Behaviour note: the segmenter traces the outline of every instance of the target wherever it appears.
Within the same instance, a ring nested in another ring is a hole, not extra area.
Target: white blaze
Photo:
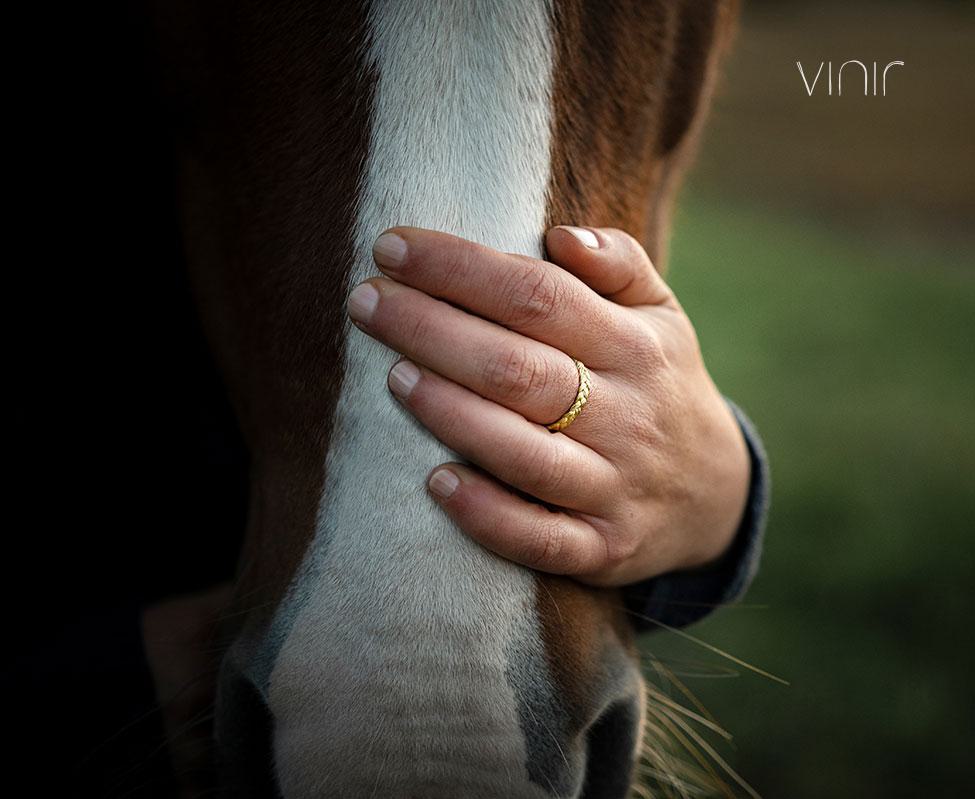
[[[276,769],[285,797],[335,796],[526,797],[547,795],[527,780],[516,700],[505,673],[514,639],[541,649],[533,623],[533,577],[526,571],[490,555],[459,532],[426,494],[424,479],[434,465],[455,457],[414,422],[389,395],[385,379],[395,355],[350,326],[341,392],[314,542],[274,625],[286,634],[268,683],[268,700],[274,716]],[[386,227],[403,224],[443,230],[504,250],[540,257],[549,178],[551,50],[548,3],[537,0],[498,0],[488,3],[420,3],[376,0],[371,6],[368,60],[377,77],[369,152],[359,202],[351,286],[377,273],[371,257],[372,242]]]

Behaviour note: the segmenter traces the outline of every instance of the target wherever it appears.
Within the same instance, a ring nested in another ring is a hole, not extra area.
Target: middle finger
[[[357,287],[350,296],[349,313],[355,323],[365,332],[396,351],[488,399],[506,407],[539,424],[548,424],[559,418],[574,401],[579,383],[578,372],[571,358],[562,351],[467,313],[420,291],[387,279],[375,278]],[[591,402],[606,401],[598,389],[593,392]]]
[[[389,230],[377,240],[374,249],[375,262],[387,276],[531,338],[566,350],[587,363],[602,368],[617,361],[619,354],[613,331],[627,328],[626,318],[615,303],[603,298],[572,274],[549,262],[499,251],[443,232],[401,227]]]

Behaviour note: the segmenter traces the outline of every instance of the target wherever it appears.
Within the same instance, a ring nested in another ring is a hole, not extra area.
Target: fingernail
[[[562,228],[571,234],[587,247],[593,249],[598,249],[600,244],[598,239],[593,232],[587,229],[571,226],[562,226]]]
[[[363,323],[368,323],[375,310],[379,300],[379,292],[374,286],[368,283],[363,283],[356,287],[351,293],[348,299],[347,306],[348,315],[354,320]]]
[[[401,266],[405,261],[407,253],[407,245],[405,240],[396,234],[384,233],[378,237],[373,246],[374,259],[378,265],[390,268]]]
[[[411,361],[404,360],[397,363],[391,370],[388,377],[388,384],[393,394],[401,399],[407,399],[421,376],[419,370]]]
[[[436,470],[431,476],[428,481],[428,486],[432,492],[443,499],[447,499],[453,494],[460,482],[457,476],[449,470],[444,468]]]

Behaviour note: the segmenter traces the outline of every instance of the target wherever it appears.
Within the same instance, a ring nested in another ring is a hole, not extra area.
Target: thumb
[[[546,244],[549,260],[577,277],[598,293],[619,304],[626,306],[676,304],[673,293],[653,265],[645,250],[633,237],[621,230],[610,228],[584,228],[568,226],[558,226],[549,230],[546,236]]]

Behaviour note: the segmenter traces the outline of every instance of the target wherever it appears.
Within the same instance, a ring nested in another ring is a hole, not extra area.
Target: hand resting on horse
[[[693,325],[643,249],[631,236],[614,229],[551,228],[545,237],[549,262],[501,252],[440,232],[405,227],[388,230],[375,241],[374,258],[384,275],[359,284],[349,296],[348,313],[358,328],[404,356],[391,369],[387,382],[392,393],[431,433],[469,462],[438,465],[427,478],[430,492],[465,533],[502,556],[539,570],[568,575],[593,585],[625,585],[676,570],[694,569],[716,561],[730,546],[745,509],[751,466],[740,426],[704,366]],[[547,430],[575,401],[581,380],[574,358],[585,364],[591,376],[591,393],[579,416],[558,433]]]

